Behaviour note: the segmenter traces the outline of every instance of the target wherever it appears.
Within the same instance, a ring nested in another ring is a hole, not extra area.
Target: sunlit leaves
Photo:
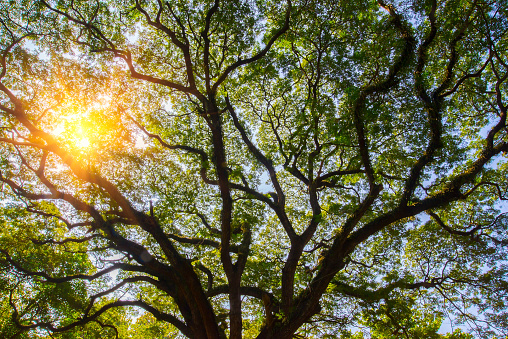
[[[1,86],[0,91],[0,179],[2,183],[0,266],[1,311],[12,320],[0,324],[1,335],[12,336],[16,322],[33,336],[69,338],[130,337],[177,337],[205,326],[226,336],[255,337],[262,331],[277,336],[412,338],[468,338],[464,333],[437,334],[447,317],[484,335],[506,332],[506,153],[506,4],[452,0],[435,2],[255,1],[84,1],[18,1],[0,5]],[[234,334],[233,323],[240,310],[243,316]]]

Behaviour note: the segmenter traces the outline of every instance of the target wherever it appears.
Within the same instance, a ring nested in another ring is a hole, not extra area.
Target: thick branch
[[[76,327],[85,325],[95,320],[111,309],[118,307],[124,307],[133,306],[142,308],[153,315],[157,319],[170,323],[176,327],[185,335],[192,338],[192,330],[176,317],[172,315],[162,312],[150,305],[140,300],[136,301],[123,301],[119,300],[105,305],[91,315],[82,318],[67,325],[58,327],[50,322],[38,322],[27,325],[21,324],[16,310],[13,315],[13,319],[18,327],[26,330],[38,328],[44,328],[54,333],[62,333],[70,330]]]
[[[270,179],[276,191],[277,196],[277,200],[275,203],[274,209],[278,216],[287,234],[292,242],[296,240],[297,236],[285,211],[285,195],[280,184],[272,161],[265,156],[252,142],[249,138],[245,130],[239,121],[235,111],[230,102],[228,97],[226,97],[227,108],[231,115],[235,126],[241,135],[242,139],[250,151],[255,157],[266,169],[270,175]]]

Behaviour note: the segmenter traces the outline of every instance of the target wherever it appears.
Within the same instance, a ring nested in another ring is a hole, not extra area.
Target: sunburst
[[[73,142],[72,142],[75,146],[76,147],[80,149],[89,149],[91,146],[90,135],[86,129],[82,126],[78,126],[75,130],[75,136]]]

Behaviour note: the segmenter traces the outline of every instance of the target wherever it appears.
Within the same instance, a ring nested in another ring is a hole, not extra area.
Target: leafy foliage
[[[0,338],[294,338],[462,338],[506,336],[508,332],[507,219],[507,155],[508,4],[504,1],[423,0],[386,2],[234,0],[226,1],[13,0],[0,3],[0,291]]]

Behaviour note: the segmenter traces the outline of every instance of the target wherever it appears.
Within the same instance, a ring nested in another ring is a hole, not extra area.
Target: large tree
[[[0,338],[164,338],[168,337],[221,338],[363,337],[362,332],[376,338],[435,338],[444,318],[465,325],[478,336],[506,335],[508,331],[507,214],[508,134],[506,119],[508,100],[508,2],[500,0],[327,1],[307,0],[148,1],[138,0],[3,0],[0,5],[0,211]],[[469,337],[459,329],[447,338]]]

